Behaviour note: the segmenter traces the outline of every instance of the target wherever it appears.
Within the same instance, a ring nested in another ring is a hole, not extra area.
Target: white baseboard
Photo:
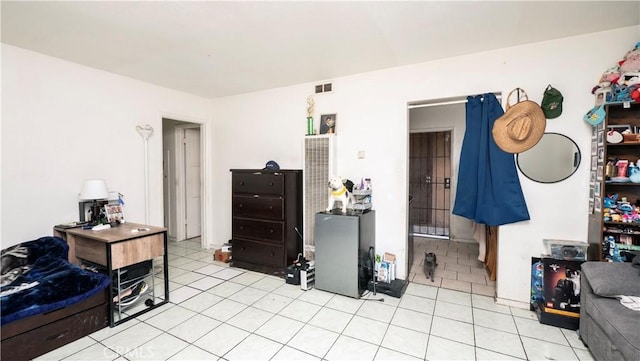
[[[495,298],[497,304],[513,307],[524,309],[529,309],[529,303],[513,300],[501,298]]]

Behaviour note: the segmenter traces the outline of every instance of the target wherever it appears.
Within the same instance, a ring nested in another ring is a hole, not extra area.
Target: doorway
[[[186,122],[163,118],[163,180],[165,225],[168,231],[168,238],[173,241],[182,241],[202,236],[202,226],[201,211],[203,207],[202,188],[201,125],[197,123]]]
[[[451,130],[443,131],[411,133],[409,137],[409,191],[412,197],[412,205],[409,212],[410,224],[410,232],[415,236],[420,236],[445,239],[450,239],[451,181]]]
[[[473,221],[451,213],[456,193],[460,156],[466,128],[466,106],[467,96],[412,102],[408,104],[408,178],[409,201],[408,206],[408,258],[407,263],[408,275],[412,281],[434,285],[424,275],[423,268],[424,251],[435,252],[438,256],[448,257],[456,263],[471,267],[471,275],[476,268],[483,269],[484,280],[477,278],[462,280],[468,274],[456,275],[450,272],[437,272],[445,268],[439,266],[436,271],[436,277],[442,276],[440,287],[456,289],[462,291],[484,294],[495,297],[495,273],[485,271],[488,264],[496,258],[497,240],[487,239],[483,260],[480,260],[480,245],[474,236],[476,227]],[[439,219],[442,225],[448,226],[449,233],[428,235],[432,223],[437,231]],[[440,196],[442,203],[437,200],[439,187],[448,191]],[[444,211],[448,219],[436,216],[440,210]],[[419,206],[417,200],[421,197],[426,200],[424,206]],[[498,233],[492,231],[492,238]],[[426,168],[429,172],[421,172]]]

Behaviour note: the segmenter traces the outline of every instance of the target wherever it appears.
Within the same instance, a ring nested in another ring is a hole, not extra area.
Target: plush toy
[[[627,85],[621,84],[623,85],[617,84],[612,84],[612,101],[626,101],[631,99],[630,93]]]
[[[612,209],[617,208],[617,204],[616,202],[618,198],[618,194],[610,194],[606,196],[604,200],[604,207]]]
[[[627,72],[622,74],[618,79],[616,83],[619,85],[625,85],[629,87],[635,85],[640,84],[640,72],[636,71],[634,72]]]
[[[353,187],[353,183],[349,180],[336,176],[330,179],[328,185],[330,193],[328,201],[328,206],[325,212],[331,212],[333,209],[336,201],[341,202],[341,210],[344,215],[347,211],[347,207],[352,208],[354,201],[352,194]]]
[[[640,88],[635,88],[631,93],[631,99],[632,99],[637,102],[640,102]]]
[[[623,60],[619,63],[619,68],[621,73],[630,72],[635,72],[640,71],[640,48],[636,47],[636,48],[630,51],[625,55]]]
[[[623,214],[627,214],[633,212],[633,206],[630,205],[629,202],[621,202],[618,208]]]
[[[607,86],[613,82],[617,82],[620,76],[620,70],[618,66],[613,66],[615,67],[608,68],[602,75],[599,81],[600,85]]]
[[[623,214],[622,219],[623,217],[623,222],[628,223],[632,223],[637,222],[638,218],[638,213],[636,212],[631,212]]]

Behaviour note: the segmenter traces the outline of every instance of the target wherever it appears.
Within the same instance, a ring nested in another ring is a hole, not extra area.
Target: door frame
[[[185,160],[184,129],[198,129],[200,136],[200,141],[202,142],[202,132],[201,125],[196,123],[186,123],[184,124],[176,124],[175,129],[174,138],[176,153],[175,151],[176,168],[175,166],[176,184],[176,208],[178,217],[176,225],[176,232],[179,240],[186,240],[187,234],[186,224],[183,222],[186,215],[187,204],[186,193],[186,167]],[[201,169],[200,180],[201,196],[200,207],[202,212],[202,168],[203,164],[202,153],[202,144],[201,142],[199,150],[201,155],[200,160],[200,165]],[[202,236],[202,216],[200,217],[201,229]]]
[[[410,172],[410,133],[416,133],[446,131],[451,131],[452,145],[450,161],[451,163],[451,190],[450,209],[453,210],[458,178],[458,170],[454,155],[456,151],[455,144],[455,139],[464,134],[465,129],[457,127],[456,124],[450,123],[446,125],[436,124],[431,124],[421,125],[412,128],[412,120],[418,120],[412,116],[412,109],[424,107],[434,107],[454,105],[460,105],[464,108],[467,97],[465,96],[435,99],[425,99],[417,101],[411,101],[407,102],[406,144],[406,197],[407,201],[406,206],[406,220],[405,224],[406,230],[406,260],[405,264],[407,278],[411,271],[411,267],[416,267],[413,263],[414,252],[412,230],[410,223],[410,209],[411,205],[408,199],[410,188],[409,182]],[[449,237],[453,241],[456,236],[453,230],[456,229],[457,218],[451,215],[449,224],[450,232]]]
[[[210,199],[212,179],[211,170],[207,165],[211,163],[213,155],[210,150],[211,145],[208,139],[214,139],[210,134],[212,128],[205,119],[166,113],[160,113],[161,125],[162,119],[166,119],[191,124],[184,124],[200,128],[200,152],[201,174],[201,199],[200,203],[201,233],[201,248],[208,249],[210,244],[209,239],[210,235],[213,234],[213,221],[209,215],[213,214],[212,203]],[[181,234],[185,234],[184,225],[183,223],[181,233],[178,224],[176,234]],[[171,173],[177,172],[177,163],[175,169],[169,169]],[[166,205],[169,199],[163,199],[163,205]],[[177,150],[173,157],[179,157]],[[182,203],[184,207],[184,195],[183,196]],[[176,198],[176,208],[179,202]],[[165,129],[161,129],[163,134]],[[163,150],[163,160],[165,154]],[[180,146],[175,149],[180,149]]]

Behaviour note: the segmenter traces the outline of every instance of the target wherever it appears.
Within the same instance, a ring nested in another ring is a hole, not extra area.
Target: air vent
[[[316,94],[330,92],[332,91],[332,83],[328,83],[324,84],[320,84],[315,86],[315,92]]]
[[[305,136],[304,145],[304,164],[303,168],[304,186],[304,217],[303,223],[304,239],[304,256],[310,260],[314,259],[315,252],[314,231],[314,218],[316,213],[325,210],[328,205],[328,181],[330,177],[335,175],[336,167],[335,135],[318,135],[316,136]]]

